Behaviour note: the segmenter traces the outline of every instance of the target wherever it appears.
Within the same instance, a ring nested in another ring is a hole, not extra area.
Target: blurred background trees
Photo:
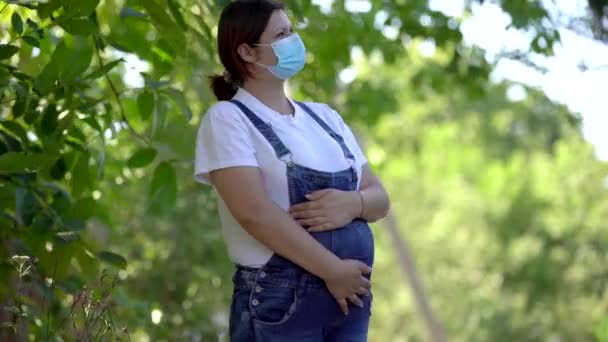
[[[230,1],[192,0],[14,0],[0,2],[0,292],[1,340],[89,340],[100,339],[226,341],[232,267],[225,252],[212,191],[193,182],[192,171],[194,138],[200,117],[215,101],[207,86],[207,76],[222,71],[215,53],[215,27],[222,7]],[[369,161],[388,187],[402,234],[410,241],[429,299],[451,341],[608,341],[608,229],[607,164],[597,159],[591,146],[581,135],[581,116],[548,99],[540,90],[490,78],[497,62],[463,39],[461,24],[480,1],[466,1],[463,16],[449,16],[424,1],[339,0],[335,1],[285,1],[308,49],[308,65],[289,85],[293,97],[327,103],[337,108],[365,142]],[[550,2],[512,0],[495,2],[511,17],[511,27],[531,34],[529,49],[506,51],[501,55],[540,69],[537,56],[552,56],[564,27],[605,43],[608,2],[589,0],[583,18],[555,11]],[[377,257],[371,341],[423,341],[428,339],[382,222],[376,225]],[[516,99],[507,95],[516,86],[526,95]]]

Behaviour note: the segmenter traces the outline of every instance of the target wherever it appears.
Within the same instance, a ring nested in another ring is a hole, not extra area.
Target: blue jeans
[[[237,269],[233,277],[234,289],[230,320],[230,338],[234,342],[366,342],[371,310],[372,296],[362,297],[363,308],[349,304],[349,314],[345,316],[322,280],[280,255],[274,254],[262,268],[254,268],[237,265]],[[311,169],[295,163],[289,159],[286,163],[286,167],[290,205],[307,202],[305,195],[314,191],[331,188],[343,191],[356,191],[359,177],[353,166],[339,172],[327,172]],[[366,220],[356,219],[345,226],[331,231],[310,233],[316,240],[341,259],[354,259],[362,261],[371,267],[374,259],[374,237]],[[290,158],[291,153],[268,124],[264,122],[240,102],[233,100],[274,149],[279,159]],[[304,104],[298,103],[341,147],[347,160],[354,166],[354,157],[344,142],[343,138],[335,132]]]
[[[232,342],[334,342],[367,342],[367,334],[371,310],[372,296],[362,297],[364,308],[349,304],[349,314],[345,316],[341,311],[334,298],[327,289],[323,281],[311,274],[294,269],[279,269],[264,267],[260,269],[238,266],[233,278],[234,289],[230,321],[230,334]]]

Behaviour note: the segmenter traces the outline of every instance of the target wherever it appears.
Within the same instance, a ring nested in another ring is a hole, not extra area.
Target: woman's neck
[[[283,81],[276,80],[276,82],[270,82],[267,80],[262,81],[257,79],[249,79],[243,83],[242,88],[257,98],[261,102],[268,107],[279,113],[289,115],[293,115],[295,109],[292,106],[285,93],[284,85]]]

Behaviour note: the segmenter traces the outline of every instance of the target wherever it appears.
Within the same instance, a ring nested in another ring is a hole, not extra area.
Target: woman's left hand
[[[361,210],[361,201],[357,192],[351,191],[343,191],[335,189],[323,189],[306,195],[308,202],[298,204],[291,207],[288,211],[294,219],[303,226],[309,226],[308,231],[313,232],[317,232],[331,230],[342,227],[353,221],[357,217]]]

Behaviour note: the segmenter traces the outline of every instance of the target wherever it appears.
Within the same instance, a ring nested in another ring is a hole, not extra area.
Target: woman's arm
[[[381,219],[387,215],[390,206],[388,196],[378,177],[374,175],[367,163],[362,167],[362,178],[359,191],[343,191],[335,189],[325,189],[313,192],[306,196],[309,201],[292,206],[289,211],[300,225],[309,227],[308,231],[315,232],[330,230],[343,227],[357,218],[361,218],[371,222]]]
[[[390,207],[390,201],[387,192],[379,179],[372,171],[368,164],[365,164],[362,169],[362,178],[358,195],[360,196],[361,208],[358,217],[366,220],[370,222],[374,222],[383,218],[387,215]]]
[[[330,274],[340,259],[324,247],[313,238],[279,207],[269,199],[264,190],[261,183],[258,168],[254,167],[235,167],[210,172],[211,180],[237,222],[255,238],[273,251],[293,261],[312,273],[324,278]]]
[[[365,264],[355,260],[341,260],[317,241],[269,198],[263,188],[259,169],[255,167],[234,167],[217,170],[210,173],[211,181],[234,217],[248,233],[276,253],[283,256],[323,279],[345,313],[348,312],[346,301],[347,299],[356,304],[361,304],[357,294],[366,295],[370,286],[369,282],[362,274],[372,271]]]

